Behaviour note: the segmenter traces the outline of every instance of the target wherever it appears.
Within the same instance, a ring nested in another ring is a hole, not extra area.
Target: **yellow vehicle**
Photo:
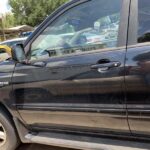
[[[25,38],[17,38],[5,41],[0,43],[0,61],[2,61],[6,60],[12,56],[11,51],[11,47],[15,44],[23,44],[24,42],[27,38],[28,37],[23,37]]]
[[[0,45],[0,52],[2,50],[9,54],[11,57],[11,48],[9,46],[5,45]]]
[[[0,61],[2,61],[6,60],[12,56],[11,52],[11,48],[9,46],[5,45],[0,45]]]

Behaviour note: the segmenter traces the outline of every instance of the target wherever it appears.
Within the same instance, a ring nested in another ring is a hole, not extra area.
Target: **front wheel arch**
[[[7,108],[1,103],[0,104],[0,116],[1,132],[1,139],[3,139],[0,145],[0,149],[4,150],[8,149],[6,150],[11,150],[17,148],[20,143],[20,138],[19,138],[17,130],[15,124],[13,120],[13,117]],[[2,135],[4,134],[5,136],[3,137]],[[7,138],[4,138],[5,137]]]
[[[11,120],[14,124],[13,120],[13,116],[12,115],[5,105],[1,102],[0,103],[0,109],[2,109],[5,113],[6,111],[7,116],[8,114],[9,119],[11,119]]]

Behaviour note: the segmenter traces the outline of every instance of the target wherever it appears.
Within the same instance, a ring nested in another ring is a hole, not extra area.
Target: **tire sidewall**
[[[15,149],[17,146],[19,142],[18,141],[18,137],[16,133],[16,131],[14,127],[14,125],[12,121],[10,121],[9,117],[4,112],[1,108],[0,110],[0,122],[3,126],[6,133],[6,140],[4,144],[2,145],[0,145],[0,150],[15,150]]]

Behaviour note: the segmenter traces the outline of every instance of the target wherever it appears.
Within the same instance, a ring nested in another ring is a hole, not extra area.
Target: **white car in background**
[[[11,49],[14,44],[23,44],[27,38],[26,37],[24,38],[19,38],[8,40],[5,41],[0,43],[0,61],[4,61],[10,58],[11,58]]]
[[[24,37],[22,38],[17,38],[9,40],[7,40],[3,42],[0,43],[0,45],[6,45],[10,47],[11,47],[15,44],[17,44],[24,43],[27,38],[28,37]]]

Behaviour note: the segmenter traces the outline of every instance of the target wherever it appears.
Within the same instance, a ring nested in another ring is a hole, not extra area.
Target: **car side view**
[[[96,138],[98,143],[100,137],[141,140],[150,140],[150,0],[72,0],[60,7],[43,22],[32,34],[23,45],[19,44],[14,45],[12,49],[12,59],[0,62],[0,150],[14,150],[18,146],[20,142],[27,143],[35,143],[83,149],[88,149],[97,148],[97,144],[92,141]],[[86,144],[87,140],[89,144]]]

